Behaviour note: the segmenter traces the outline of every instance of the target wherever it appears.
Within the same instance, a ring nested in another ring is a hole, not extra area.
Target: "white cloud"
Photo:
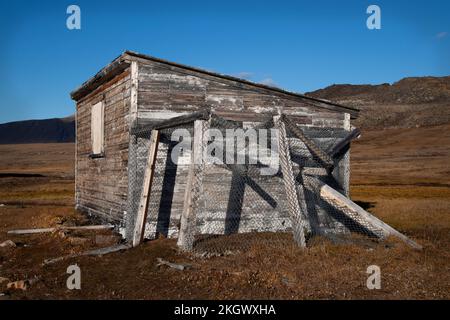
[[[261,79],[260,83],[266,85],[274,87],[278,87],[277,83],[271,78],[266,78],[262,80]]]
[[[253,74],[252,72],[240,72],[234,75],[235,77],[247,80],[252,79],[250,78],[254,75]]]
[[[437,36],[434,36],[438,39],[442,39],[445,38],[448,34],[448,32],[441,32],[435,35]]]

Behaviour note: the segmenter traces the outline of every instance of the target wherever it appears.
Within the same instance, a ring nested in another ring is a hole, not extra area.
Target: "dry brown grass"
[[[57,176],[74,177],[74,160],[75,152],[74,143],[52,143],[48,144],[34,144],[0,145],[0,173],[20,173],[43,174],[49,176]]]
[[[11,239],[20,245],[15,249],[0,249],[0,276],[16,280],[39,276],[41,280],[26,291],[7,291],[11,298],[102,299],[172,299],[176,298],[201,299],[450,299],[450,253],[450,194],[448,161],[450,138],[446,133],[449,128],[444,126],[435,128],[397,129],[364,133],[363,138],[353,147],[352,198],[367,207],[369,211],[422,244],[425,249],[416,251],[392,238],[379,244],[368,241],[356,241],[337,245],[320,238],[313,239],[308,249],[302,250],[290,242],[255,241],[248,249],[236,254],[202,259],[177,252],[175,240],[161,239],[145,243],[137,248],[101,257],[83,257],[70,259],[47,267],[41,267],[42,260],[96,247],[94,233],[78,233],[62,237],[57,233],[53,234],[9,237],[5,231],[16,228],[45,227],[68,223],[86,224],[86,219],[73,209],[73,180],[69,177],[72,164],[65,163],[67,154],[61,154],[61,162],[54,160],[60,147],[51,144],[53,164],[36,166],[30,158],[17,161],[0,168],[0,172],[12,172],[45,173],[46,177],[0,178],[0,198],[12,204],[0,208],[0,241]],[[66,290],[67,266],[75,263],[81,266],[82,274],[82,291]],[[380,266],[382,273],[382,290],[368,290],[366,286],[367,267],[373,264]],[[183,272],[156,265],[158,256],[170,261],[190,263],[194,268]],[[11,152],[18,152],[17,156],[9,155],[10,160],[27,155],[19,146],[9,146]],[[69,241],[72,236],[90,239],[81,245]],[[38,164],[48,157],[38,154]],[[240,235],[227,241],[243,241]]]
[[[434,185],[450,186],[450,125],[440,125],[442,126],[405,129],[391,129],[368,131],[363,131],[361,139],[355,141],[352,147],[352,185],[374,184],[389,185],[413,185],[422,184],[427,186]]]

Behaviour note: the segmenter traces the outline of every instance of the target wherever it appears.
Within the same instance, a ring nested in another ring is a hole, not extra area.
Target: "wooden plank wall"
[[[255,121],[259,117],[264,118],[267,114],[275,111],[280,107],[282,112],[295,116],[298,123],[313,127],[343,128],[345,120],[345,114],[316,107],[282,94],[263,90],[229,80],[219,79],[211,76],[164,65],[159,63],[142,60],[139,69],[138,111],[139,117],[158,118],[166,118],[171,116],[175,113],[183,113],[197,111],[206,106],[212,107],[216,113],[226,118],[243,121]]]
[[[130,72],[129,68],[122,73],[98,88],[77,102],[76,133],[77,137],[76,150],[76,185],[75,189],[76,205],[78,209],[119,225],[123,223],[123,216],[127,206],[127,200],[128,184],[127,171],[129,136],[130,92]],[[104,105],[104,151],[105,157],[92,159],[88,156],[92,153],[91,136],[91,107],[102,100]]]
[[[280,108],[282,112],[293,116],[297,122],[319,133],[316,141],[326,147],[336,141],[333,131],[345,128],[348,118],[345,114],[311,106],[305,102],[283,94],[252,87],[232,80],[218,79],[212,76],[138,58],[134,58],[139,62],[138,73],[138,105],[137,118],[160,120],[199,110],[205,106],[212,107],[214,112],[228,119],[253,122],[262,121]],[[164,170],[155,171],[155,183],[159,183],[151,197],[145,237],[153,238],[159,229],[166,229],[165,236],[175,237],[177,236],[187,173],[187,165],[180,165],[170,169],[176,171],[176,177],[172,187],[164,186]],[[275,208],[263,202],[261,211],[256,213],[251,203],[257,196],[252,188],[246,186],[241,212],[253,212],[254,216],[241,215],[239,232],[278,230],[289,228],[290,224],[285,207],[281,205],[284,201],[283,185],[279,178],[258,182],[279,205]],[[199,214],[199,229],[204,233],[225,233],[227,228],[224,220],[233,218],[227,210],[230,205],[227,199],[232,181],[232,173],[228,170],[217,168],[204,175],[205,188],[211,195],[210,199],[215,199],[216,203],[205,204],[205,211]],[[167,145],[161,147],[157,157],[160,168],[165,168],[167,157]],[[161,227],[161,209],[168,206],[170,212],[165,214],[165,226]],[[143,165],[138,165],[136,174],[138,178]],[[147,147],[145,140],[139,142],[143,148]],[[349,166],[348,158],[341,166]],[[345,175],[339,174],[338,178],[345,179]],[[323,128],[329,129],[326,133]]]

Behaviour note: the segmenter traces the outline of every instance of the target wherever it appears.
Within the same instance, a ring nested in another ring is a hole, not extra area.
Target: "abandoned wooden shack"
[[[358,116],[358,110],[273,87],[199,69],[132,52],[126,51],[71,94],[72,99],[76,101],[76,141],[75,196],[76,208],[100,219],[115,224],[126,239],[137,244],[145,237],[150,239],[160,235],[179,238],[181,246],[192,247],[193,239],[185,240],[193,234],[219,234],[293,231],[295,240],[304,246],[305,232],[316,232],[320,234],[350,232],[353,225],[373,235],[386,235],[393,232],[349,200],[350,143],[360,132],[351,126],[351,119]],[[213,128],[279,128],[280,174],[265,177],[251,176],[247,166],[203,166],[201,172],[194,169],[191,161],[202,144],[205,126]],[[184,128],[194,135],[192,152],[186,151],[181,158],[185,159],[175,164],[169,156],[174,146],[171,136],[174,128]]]

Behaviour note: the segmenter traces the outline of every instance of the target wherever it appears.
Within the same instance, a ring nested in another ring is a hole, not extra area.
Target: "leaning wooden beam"
[[[185,192],[183,209],[180,224],[180,229],[177,244],[182,250],[189,251],[193,248],[195,233],[194,235],[196,220],[196,211],[198,207],[198,203],[203,189],[202,183],[204,171],[204,159],[207,140],[204,136],[206,130],[209,125],[209,121],[200,120],[196,120],[194,124],[194,137],[192,145],[192,154],[191,161],[188,173],[188,178]]]
[[[11,230],[7,232],[7,234],[22,235],[31,234],[46,233],[50,233],[59,230],[102,230],[113,229],[114,227],[113,225],[109,224],[107,225],[100,225],[78,226],[61,226],[49,228],[26,229]]]
[[[218,115],[213,113],[212,115],[211,113],[211,126],[216,126],[228,129],[243,129],[243,122],[241,121],[228,120]],[[264,115],[262,119],[259,120],[257,125],[252,128],[255,130],[273,128],[273,115]]]
[[[152,130],[160,130],[179,126],[192,123],[197,120],[208,120],[211,112],[208,108],[200,111],[191,113],[189,114],[183,115],[160,121],[156,123],[142,124],[136,124],[132,130],[132,134],[138,135],[138,134]]]
[[[331,157],[311,140],[305,136],[302,130],[287,116],[283,114],[281,117],[287,128],[299,139],[303,142],[313,155],[314,157],[318,159],[321,164],[328,170],[332,170],[334,163]]]
[[[282,172],[288,205],[288,209],[290,216],[293,232],[294,240],[302,247],[306,246],[305,230],[308,224],[305,219],[307,218],[307,211],[301,211],[306,209],[306,205],[300,205],[305,201],[299,195],[295,182],[287,137],[285,125],[280,116],[275,116],[274,121],[275,125],[278,130],[278,139],[279,159]]]
[[[346,147],[353,139],[357,138],[361,135],[361,131],[357,128],[351,132],[342,140],[339,142],[334,146],[333,147],[328,154],[332,157],[336,157]]]
[[[143,184],[143,187],[137,212],[136,219],[134,226],[133,240],[132,243],[134,247],[140,244],[143,240],[147,215],[149,201],[154,173],[157,152],[159,140],[159,130],[152,130],[151,135],[150,142],[150,146],[147,158],[147,163],[145,169]]]
[[[326,184],[319,183],[319,187],[320,193],[321,198],[340,211],[347,215],[352,219],[353,219],[355,215],[358,216],[371,225],[376,229],[382,230],[384,236],[394,236],[398,238],[406,243],[412,247],[416,249],[422,249],[422,246],[418,244],[390,226],[366,211],[349,199],[337,191]]]
[[[131,246],[126,244],[120,244],[122,245],[117,245],[103,248],[95,249],[84,252],[73,254],[68,255],[50,259],[46,259],[42,264],[44,266],[68,259],[76,257],[85,256],[99,256],[124,250],[131,248]]]

